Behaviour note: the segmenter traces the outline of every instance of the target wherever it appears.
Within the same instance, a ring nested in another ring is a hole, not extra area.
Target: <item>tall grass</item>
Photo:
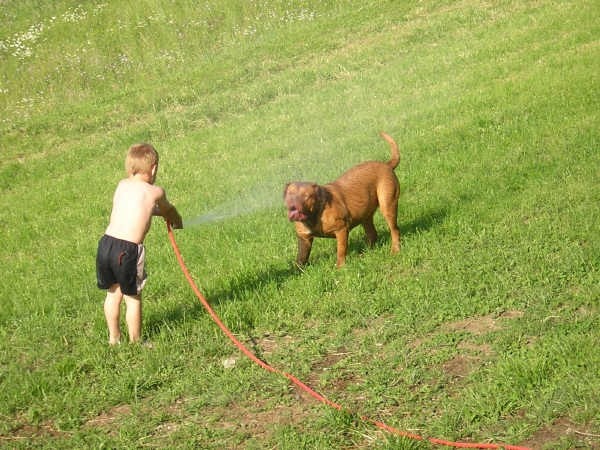
[[[170,447],[180,448],[428,448],[427,444],[384,434],[346,412],[332,411],[303,397],[284,380],[263,372],[239,355],[200,307],[179,271],[159,219],[147,237],[149,282],[144,294],[144,335],[154,346],[108,348],[102,309],[103,293],[95,287],[94,260],[97,240],[106,227],[113,188],[123,174],[124,153],[132,142],[151,141],[160,151],[159,180],[190,226],[175,235],[192,274],[225,323],[258,355],[354,411],[422,435],[460,440],[520,443],[537,448],[595,447],[600,433],[598,328],[600,199],[598,7],[594,1],[554,2],[233,1],[109,2],[88,4],[61,0],[43,3],[26,1],[0,3],[0,221],[2,232],[0,298],[0,446],[23,448]],[[335,271],[334,240],[317,240],[307,269],[294,270],[295,239],[280,202],[284,183],[298,178],[327,183],[352,164],[368,159],[388,159],[388,149],[377,133],[383,128],[401,145],[399,222],[403,237],[401,254],[392,257],[383,219],[375,216],[381,242],[367,250],[360,229],[352,232],[347,267]]]

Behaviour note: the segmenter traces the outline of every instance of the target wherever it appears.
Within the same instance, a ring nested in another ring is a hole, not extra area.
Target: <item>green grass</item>
[[[430,444],[388,434],[356,418],[355,412],[420,435],[451,440],[521,444],[540,449],[594,448],[600,445],[599,309],[600,289],[600,23],[598,2],[350,1],[115,1],[93,4],[65,1],[10,1],[0,2],[0,223],[2,231],[0,299],[0,445],[9,448],[431,448]],[[228,217],[175,232],[190,272],[223,321],[254,352],[274,366],[296,376],[349,411],[336,412],[300,394],[286,379],[263,371],[241,355],[212,322],[183,279],[159,218],[147,238],[149,282],[144,294],[144,336],[154,348],[125,345],[109,349],[102,309],[104,294],[94,286],[95,250],[108,219],[113,188],[122,176],[126,148],[138,141],[151,141],[162,155],[158,180],[189,224],[207,215]],[[403,250],[393,257],[383,218],[375,216],[380,239],[374,249],[365,248],[362,229],[352,232],[346,268],[335,270],[335,241],[318,239],[306,271],[294,271],[295,239],[281,202],[284,183],[298,178],[325,183],[362,159],[388,159],[388,147],[377,134],[383,129],[397,139],[403,156],[397,172],[402,187],[399,214]],[[222,362],[233,357],[236,366],[227,370]]]

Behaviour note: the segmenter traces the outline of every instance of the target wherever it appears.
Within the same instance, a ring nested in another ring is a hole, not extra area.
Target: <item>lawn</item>
[[[0,264],[4,268],[0,291],[0,448],[144,448],[413,449],[438,448],[428,439],[514,445],[542,449],[600,448],[600,4],[593,1],[417,1],[239,0],[107,2],[9,0],[0,3]],[[96,243],[106,229],[114,187],[123,176],[126,148],[139,141],[151,142],[160,153],[159,183],[184,217],[185,228],[174,235],[188,270],[219,318],[254,355],[284,373],[291,374],[343,409],[322,405],[283,376],[262,369],[240,352],[207,314],[181,272],[162,219],[156,217],[145,242],[149,277],[144,293],[143,336],[148,345],[108,346],[102,307],[104,293],[95,286]],[[328,182],[359,161],[389,159],[389,147],[378,135],[382,129],[395,138],[401,151],[399,222],[403,242],[399,255],[390,254],[390,235],[380,214],[375,219],[380,239],[373,249],[365,246],[363,229],[353,230],[345,267],[335,269],[335,240],[316,239],[309,266],[299,271],[294,265],[296,241],[283,204],[283,187],[290,180]],[[419,441],[381,430],[364,417],[425,438]]]

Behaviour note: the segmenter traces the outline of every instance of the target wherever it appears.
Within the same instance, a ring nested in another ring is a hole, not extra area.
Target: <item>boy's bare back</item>
[[[124,240],[139,244],[143,242],[144,238],[150,227],[152,216],[161,213],[166,213],[165,208],[171,207],[166,200],[164,190],[160,187],[151,184],[138,174],[121,181],[118,185],[113,198],[113,206],[109,224],[105,234]],[[157,205],[160,210],[156,211]]]

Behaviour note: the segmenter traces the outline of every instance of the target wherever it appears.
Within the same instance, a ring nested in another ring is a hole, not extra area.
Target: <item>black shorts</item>
[[[97,284],[100,289],[107,289],[116,283],[119,284],[122,293],[126,295],[136,295],[140,293],[146,281],[146,274],[144,269],[145,251],[143,245],[115,238],[111,236],[105,235],[99,240],[96,262]]]

